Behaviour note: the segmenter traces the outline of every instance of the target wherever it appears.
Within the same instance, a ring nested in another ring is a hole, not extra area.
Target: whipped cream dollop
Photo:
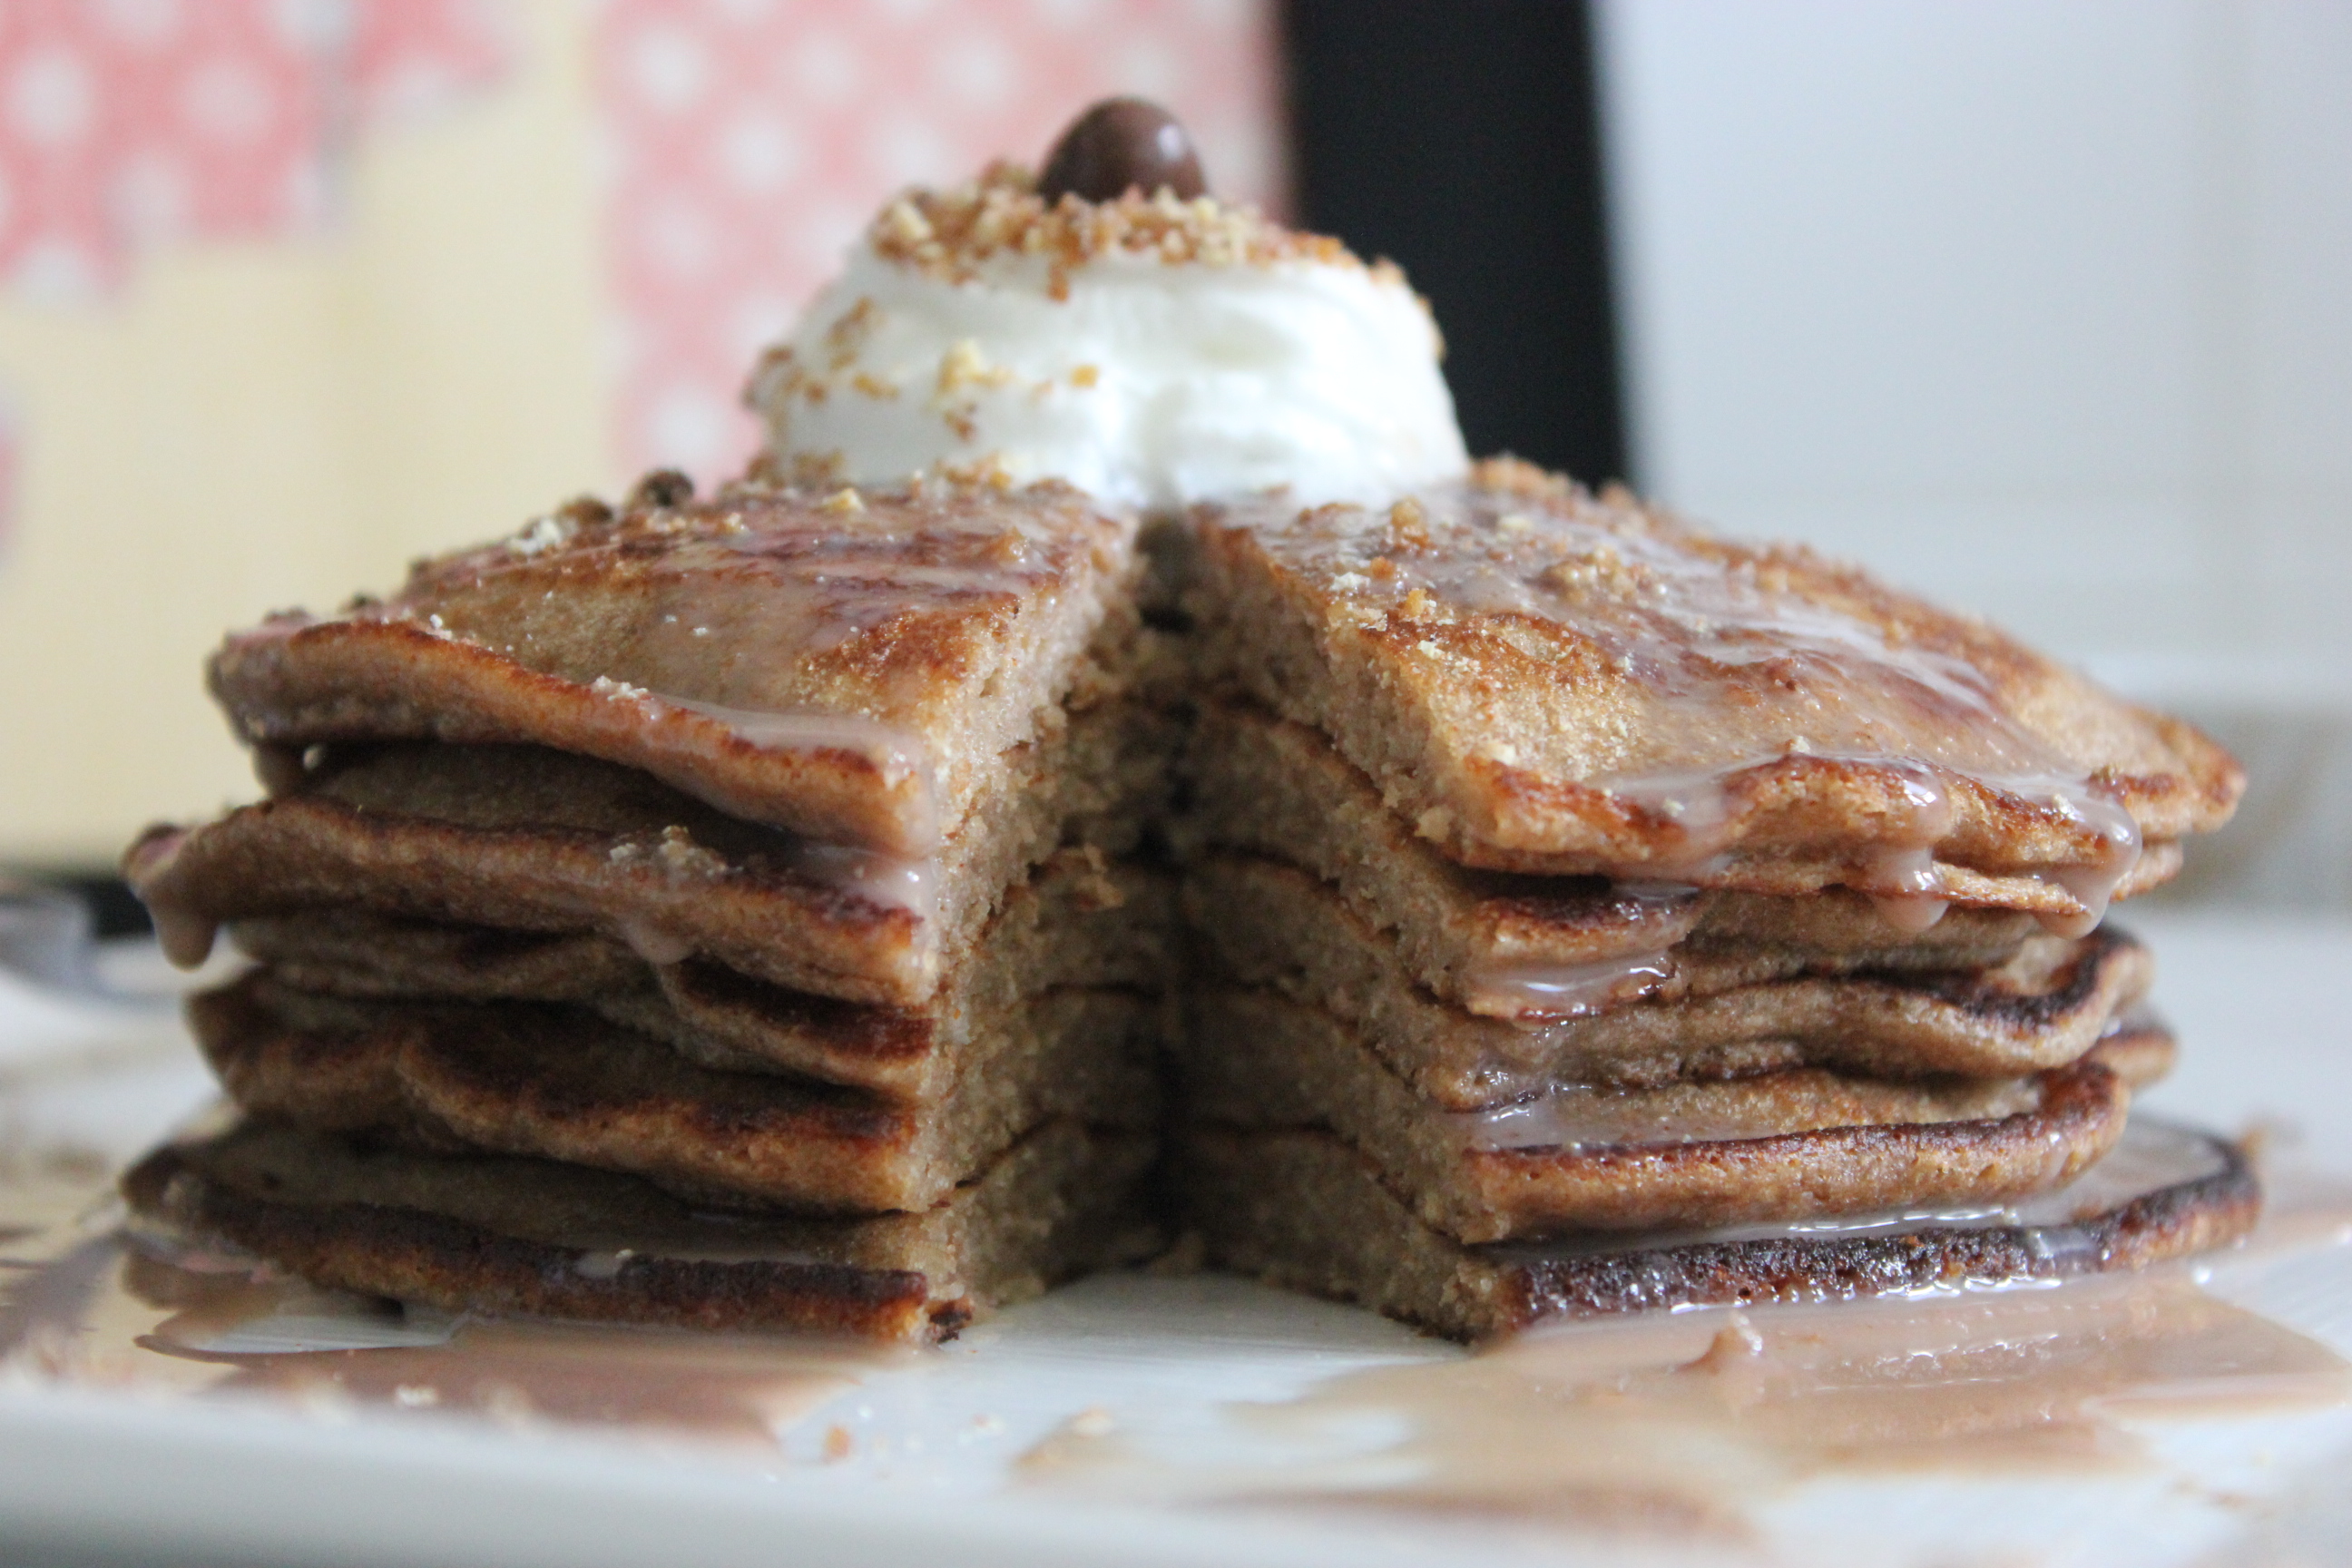
[[[1286,486],[1302,501],[1380,502],[1412,487],[1462,475],[1468,458],[1438,363],[1442,343],[1426,307],[1392,266],[1364,264],[1332,239],[1296,232],[1205,197],[1181,202],[1171,192],[1045,203],[1021,171],[1000,165],[976,185],[944,193],[912,191],[883,212],[786,341],[764,355],[750,395],[767,422],[770,461],[784,477],[813,483],[894,483],[919,471],[972,469],[1023,482],[1057,477],[1113,502],[1160,509]]]

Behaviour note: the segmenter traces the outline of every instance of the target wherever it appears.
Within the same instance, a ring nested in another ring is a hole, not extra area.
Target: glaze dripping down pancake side
[[[1464,485],[1426,489],[1388,508],[1293,508],[1276,496],[1198,510],[1192,606],[1217,678],[1288,718],[1321,729],[1421,834],[1468,866],[1801,894],[1834,885],[1860,889],[1923,925],[1948,901],[2028,910],[2087,930],[2112,894],[2145,884],[2141,847],[2219,825],[2243,785],[2235,763],[2189,727],[2129,706],[1980,623],[1942,612],[1798,549],[1753,549],[1710,539],[1616,492],[1600,500],[1520,465],[1488,463]]]

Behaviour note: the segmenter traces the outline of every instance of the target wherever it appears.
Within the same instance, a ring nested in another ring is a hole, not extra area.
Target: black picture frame
[[[1308,227],[1338,235],[1361,254],[1395,259],[1431,302],[1447,343],[1446,374],[1473,453],[1510,452],[1591,483],[1634,477],[1629,470],[1592,16],[1583,0],[1285,0],[1280,12],[1298,217]]]

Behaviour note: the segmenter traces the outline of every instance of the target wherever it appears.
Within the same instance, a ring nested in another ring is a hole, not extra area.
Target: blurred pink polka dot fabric
[[[738,402],[747,365],[839,265],[845,249],[887,195],[906,184],[961,181],[996,155],[1037,163],[1059,129],[1091,100],[1118,91],[1163,100],[1192,127],[1218,194],[1273,206],[1281,195],[1278,82],[1271,7],[1265,0],[607,0],[596,38],[598,92],[607,128],[609,259],[621,315],[615,338],[616,441],[630,465],[677,464],[706,479],[735,468],[752,448],[754,426]]]
[[[138,247],[171,238],[271,237],[309,230],[329,213],[338,151],[366,123],[431,110],[503,74],[512,45],[504,7],[474,0],[7,0],[0,4],[0,280],[37,300],[98,300],[120,284]]]

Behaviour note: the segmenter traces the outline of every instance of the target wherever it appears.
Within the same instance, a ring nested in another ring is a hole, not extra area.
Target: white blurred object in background
[[[1662,500],[1735,533],[1801,539],[1995,621],[2214,730],[2248,760],[2256,784],[2240,825],[2191,858],[2188,891],[2305,903],[2352,901],[2352,683],[2335,675],[2352,638],[2352,7],[2328,0],[1937,0],[1892,7],[1856,0],[1600,0],[1599,18],[1637,473]]]

